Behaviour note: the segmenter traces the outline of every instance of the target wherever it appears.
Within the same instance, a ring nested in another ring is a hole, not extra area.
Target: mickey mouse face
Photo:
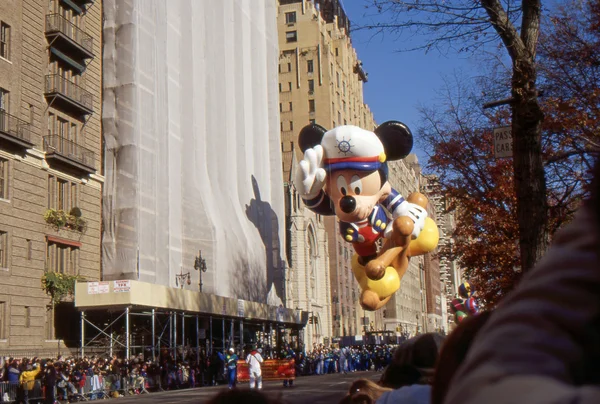
[[[336,215],[343,221],[352,222],[360,221],[366,219],[376,204],[391,191],[388,183],[386,187],[381,184],[381,177],[377,171],[340,170],[328,173],[326,185],[325,189],[332,202],[335,206]]]

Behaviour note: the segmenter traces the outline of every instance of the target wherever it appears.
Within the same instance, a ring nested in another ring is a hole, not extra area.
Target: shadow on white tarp
[[[176,274],[190,272],[191,278],[190,291],[199,289],[199,272],[194,269],[194,260],[200,249],[209,269],[202,275],[203,291],[223,296],[263,302],[276,304],[284,299],[284,210],[280,148],[278,100],[278,48],[275,0],[104,0],[104,69],[103,126],[105,141],[105,164],[103,256],[103,279],[132,279],[176,287]]]

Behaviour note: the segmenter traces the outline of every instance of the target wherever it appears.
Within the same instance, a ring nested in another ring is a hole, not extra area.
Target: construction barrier
[[[265,360],[261,365],[261,372],[263,381],[270,380],[286,380],[295,379],[296,375],[295,364],[295,359],[284,359],[282,360]],[[237,362],[237,382],[245,382],[249,381],[249,369],[248,365],[245,361],[241,360]]]

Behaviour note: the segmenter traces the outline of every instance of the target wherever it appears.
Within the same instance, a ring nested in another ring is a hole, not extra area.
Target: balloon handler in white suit
[[[387,161],[402,159],[410,153],[413,143],[412,133],[402,122],[388,121],[377,127],[374,132],[350,125],[339,126],[329,131],[316,124],[308,125],[301,130],[298,143],[305,156],[296,169],[295,184],[307,208],[320,215],[336,215],[339,220],[340,233],[344,239],[352,244],[356,253],[352,260],[353,272],[362,290],[360,304],[366,310],[379,310],[400,287],[400,281],[407,269],[409,257],[433,251],[437,245],[439,238],[438,228],[426,211],[428,200],[422,193],[414,192],[406,199],[389,184]],[[378,241],[383,238],[385,242],[382,248],[378,248]]]
[[[246,362],[249,366],[249,387],[252,389],[256,387],[259,389],[262,389],[262,379],[261,364],[263,363],[263,359],[260,352],[260,349],[253,349],[246,358]]]

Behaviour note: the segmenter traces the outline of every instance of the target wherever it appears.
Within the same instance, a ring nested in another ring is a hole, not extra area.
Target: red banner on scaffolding
[[[261,370],[263,380],[284,380],[295,379],[295,359],[285,359],[283,360],[266,360],[262,363]],[[249,368],[247,363],[240,359],[237,364],[237,382],[244,382],[249,381]]]

